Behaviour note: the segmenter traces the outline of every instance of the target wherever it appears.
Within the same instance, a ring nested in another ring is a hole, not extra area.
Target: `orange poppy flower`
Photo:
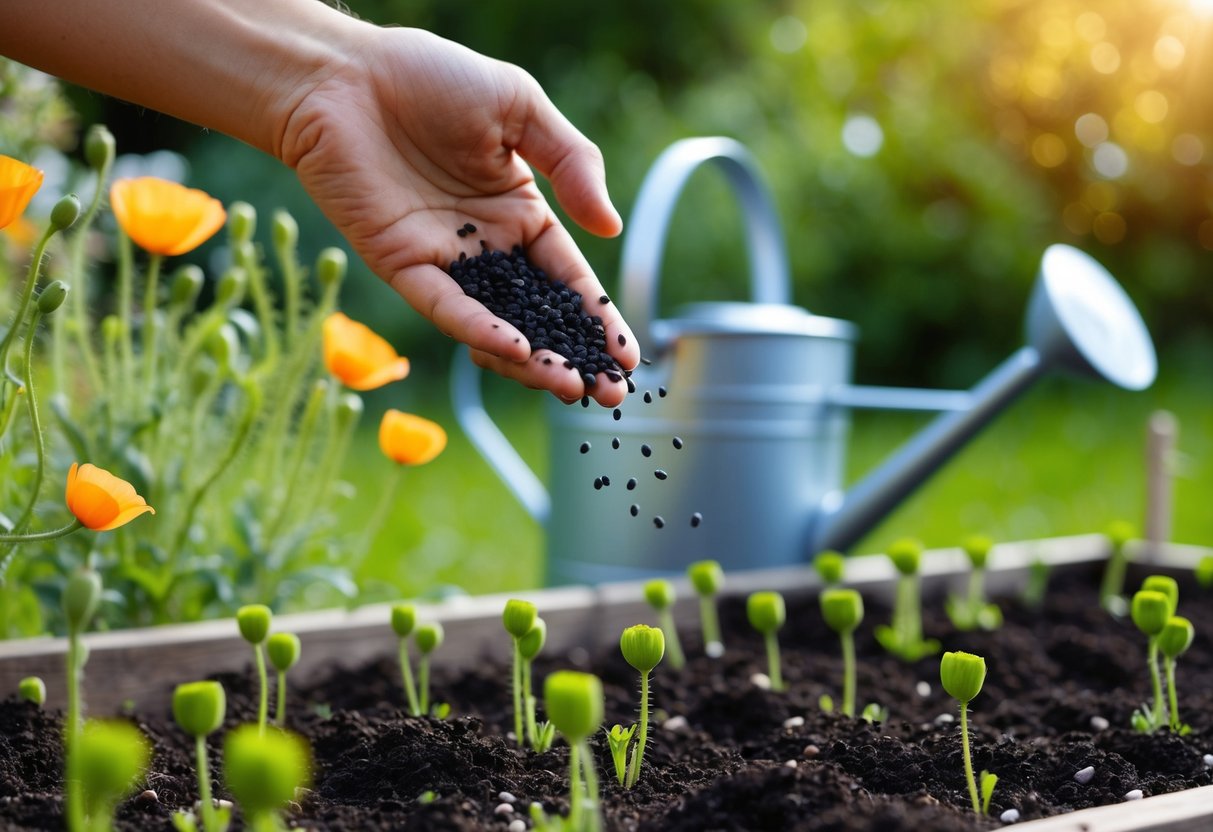
[[[114,214],[124,232],[142,248],[154,254],[169,256],[184,254],[196,248],[216,233],[226,222],[226,213],[221,203],[203,191],[189,188],[174,182],[154,177],[115,180],[111,187],[110,198]]]
[[[447,443],[447,434],[440,425],[422,417],[389,408],[383,415],[379,432],[379,442],[382,452],[389,458],[401,465],[420,465],[430,462],[443,451]]]
[[[43,184],[44,172],[8,156],[0,155],[0,228],[5,228],[21,216],[33,196]]]
[[[355,321],[341,313],[333,313],[325,321],[323,329],[324,341],[323,349],[325,364],[329,372],[349,388],[360,391],[371,390],[406,377],[411,369],[408,359],[400,356],[388,342],[365,325]]]
[[[95,531],[108,531],[124,525],[143,513],[156,513],[137,492],[132,485],[105,470],[88,463],[81,465],[73,463],[67,478],[66,501],[70,510],[83,525]]]

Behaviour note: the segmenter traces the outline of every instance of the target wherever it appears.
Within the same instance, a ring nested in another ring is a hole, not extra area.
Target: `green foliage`
[[[207,736],[222,726],[226,710],[226,700],[224,688],[218,681],[200,681],[177,685],[172,696],[172,709],[174,718],[180,727],[192,737]]]
[[[618,783],[624,785],[627,772],[628,760],[628,748],[637,729],[637,725],[632,725],[625,729],[617,723],[607,733],[608,743]]]
[[[255,725],[242,725],[227,733],[224,744],[224,781],[242,810],[253,819],[275,814],[289,802],[295,799],[296,790],[308,786],[311,776],[311,753],[306,741],[298,735],[275,728],[261,730]]]
[[[874,631],[875,637],[884,649],[909,663],[939,651],[940,645],[938,640],[923,638],[922,625],[919,569],[923,548],[918,540],[903,538],[893,542],[888,548],[887,553],[899,575],[891,625],[880,625]]]
[[[998,779],[997,775],[983,770],[980,774],[979,779],[979,786],[981,802],[981,815],[988,815],[993,793],[995,789]]]
[[[981,691],[986,675],[986,667],[984,658],[969,653],[956,651],[957,652],[945,652],[941,660],[940,675],[942,685],[947,693],[963,705],[972,701]]]

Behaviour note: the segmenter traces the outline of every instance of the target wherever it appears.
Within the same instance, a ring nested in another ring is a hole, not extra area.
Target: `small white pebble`
[[[936,725],[944,725],[954,722],[955,718],[952,714],[944,712],[938,715],[934,721]]]
[[[522,818],[518,818],[510,822],[508,828],[508,832],[526,832],[527,828],[526,822]]]
[[[1095,772],[1095,768],[1092,766],[1088,766],[1078,771],[1073,775],[1073,779],[1081,785],[1086,785],[1090,783],[1094,776]]]
[[[677,715],[666,720],[662,726],[663,730],[671,732],[680,732],[689,729],[689,723],[685,716]]]
[[[919,681],[916,685],[916,691],[919,697],[926,698],[930,696],[931,692],[931,687],[929,683],[925,681]]]
[[[787,719],[783,722],[783,727],[786,729],[798,728],[804,726],[805,722],[805,718],[802,716],[794,716]]]
[[[784,764],[785,767],[792,769],[796,769],[798,766],[798,762],[793,759],[788,759]]]
[[[495,807],[494,813],[499,816],[510,815],[514,814],[514,807],[509,803],[504,803],[504,802]]]
[[[1213,768],[1213,754],[1204,754],[1202,760],[1205,768]]]
[[[517,799],[513,794],[507,791],[501,791],[498,796],[499,801],[511,804],[515,803]]]
[[[1002,823],[1014,823],[1018,821],[1020,817],[1020,814],[1018,810],[1014,808],[1009,808],[1001,813],[999,818]]]
[[[1105,718],[1097,715],[1098,716],[1092,716],[1089,721],[1090,727],[1093,731],[1103,731],[1108,729],[1110,725],[1109,721]]]
[[[1124,795],[1124,800],[1128,801],[1141,800],[1144,796],[1143,791],[1140,789],[1132,789]]]
[[[771,682],[769,677],[763,673],[755,673],[750,678],[750,682],[756,687],[763,690],[771,690]]]
[[[724,653],[724,645],[720,642],[713,641],[706,644],[705,649],[706,655],[711,658],[720,658]]]

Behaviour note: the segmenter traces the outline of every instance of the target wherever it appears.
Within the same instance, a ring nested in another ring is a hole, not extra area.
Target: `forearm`
[[[311,87],[338,70],[370,27],[314,0],[7,0],[0,35],[0,54],[89,88],[231,135],[278,157],[283,127],[291,112]]]

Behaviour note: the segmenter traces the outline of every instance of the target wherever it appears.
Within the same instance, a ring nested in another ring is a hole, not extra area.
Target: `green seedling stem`
[[[1100,591],[1100,604],[1109,609],[1115,604],[1111,599],[1120,597],[1123,593],[1127,559],[1126,543],[1137,535],[1133,525],[1125,521],[1115,521],[1109,527],[1107,533],[1109,545],[1109,556],[1104,573]]]
[[[222,726],[226,708],[226,698],[222,684],[212,681],[181,684],[175,689],[172,702],[174,718],[183,730],[195,738],[196,763],[203,827],[206,832],[223,832],[227,825],[226,818],[221,820],[212,800],[206,741],[208,735]]]
[[[842,713],[847,716],[854,716],[856,703],[856,668],[853,632],[862,621],[864,614],[862,597],[858,591],[851,589],[827,589],[819,596],[823,617],[830,628],[839,634],[841,643],[844,667],[843,699]]]
[[[589,751],[586,739],[600,728],[602,722],[604,705],[601,681],[594,675],[572,671],[558,671],[545,678],[544,695],[546,710],[553,724],[570,744],[570,812],[568,818],[569,828],[575,832],[598,829],[600,825],[598,806],[598,784],[592,756]],[[585,777],[585,794],[582,784],[582,773]]]
[[[620,646],[625,660],[641,674],[641,694],[638,729],[635,744],[624,785],[630,789],[638,782],[647,741],[649,718],[649,677],[651,672],[663,658],[665,650],[663,630],[642,624],[626,628],[621,635]]]
[[[391,626],[398,639],[398,651],[402,677],[402,682],[406,696],[409,714],[415,717],[422,715],[412,673],[409,646],[409,639],[416,625],[416,609],[412,604],[402,603],[393,606],[391,610]]]
[[[669,581],[662,579],[654,579],[645,584],[644,591],[646,599],[658,614],[659,625],[665,635],[668,663],[676,670],[681,670],[685,667],[686,661],[673,615],[673,607],[675,600],[674,586]]]
[[[286,710],[287,672],[298,662],[301,652],[301,643],[296,635],[289,633],[276,633],[269,637],[266,646],[269,659],[277,674],[276,684],[276,706],[274,724],[280,727],[285,725]]]
[[[982,804],[972,766],[967,716],[969,703],[978,695],[984,683],[986,670],[984,658],[972,654],[960,652],[946,652],[942,658],[940,674],[942,685],[948,693],[959,702],[962,750],[966,780],[974,812],[983,815]]]
[[[786,690],[782,677],[780,656],[777,633],[786,619],[786,609],[783,597],[775,592],[756,592],[747,597],[747,616],[751,625],[763,635],[767,656],[771,689],[778,692]]]
[[[724,654],[724,648],[718,618],[715,597],[724,584],[724,574],[718,562],[709,560],[692,563],[688,568],[688,576],[696,592],[700,598],[700,615],[704,649],[706,654],[712,658],[718,658]]]
[[[1156,639],[1159,649],[1164,656],[1170,711],[1170,719],[1169,726],[1172,731],[1183,734],[1188,732],[1188,727],[1183,725],[1179,720],[1175,673],[1176,659],[1190,647],[1194,637],[1194,628],[1188,619],[1178,616],[1171,616]]]
[[[260,685],[258,713],[258,728],[264,734],[268,715],[268,677],[264,649],[264,645],[268,637],[273,614],[268,607],[258,604],[242,606],[236,613],[238,628],[242,638],[252,646]]]
[[[62,601],[63,609],[68,625],[68,648],[65,668],[68,705],[65,740],[67,762],[66,811],[68,828],[73,832],[83,831],[86,818],[84,797],[80,766],[80,747],[82,732],[81,677],[85,661],[80,638],[94,615],[102,594],[102,583],[99,574],[90,569],[83,569],[73,573],[64,589]]]
[[[414,637],[421,653],[418,675],[419,679],[419,704],[422,715],[428,715],[430,711],[430,661],[431,655],[441,644],[444,638],[444,631],[440,623],[430,622],[419,626]]]
[[[503,625],[513,642],[512,665],[512,688],[515,734],[516,743],[521,748],[528,737],[524,737],[524,703],[522,686],[523,678],[523,660],[520,643],[534,625],[538,611],[533,603],[511,598],[506,604],[503,613]]]
[[[526,635],[517,641],[517,647],[521,654],[522,664],[522,685],[523,703],[526,713],[526,726],[527,742],[535,752],[542,753],[550,747],[555,732],[549,722],[538,724],[536,716],[537,703],[533,691],[533,661],[541,651],[546,640],[546,623],[540,618],[536,617],[534,625]]]
[[[1142,727],[1149,731],[1155,730],[1165,724],[1165,701],[1163,697],[1160,671],[1158,658],[1159,654],[1158,637],[1175,610],[1172,599],[1167,592],[1148,589],[1144,589],[1137,592],[1133,597],[1130,609],[1132,620],[1139,630],[1148,637],[1147,661],[1151,678],[1153,698],[1153,707],[1143,716],[1147,719]]]

